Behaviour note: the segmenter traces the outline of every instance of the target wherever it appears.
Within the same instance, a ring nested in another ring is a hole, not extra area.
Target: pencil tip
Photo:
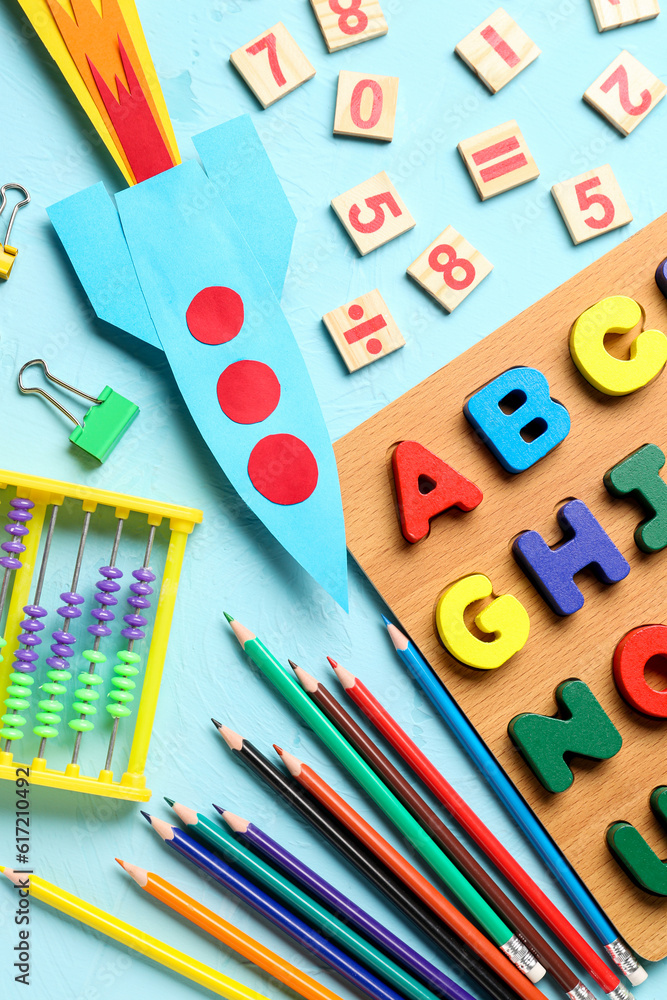
[[[291,668],[296,671],[298,669],[298,665],[295,662],[288,658],[288,662]]]
[[[230,623],[235,619],[228,612],[224,611],[223,614],[228,623]]]
[[[284,752],[282,748],[275,744],[273,744],[273,747],[277,754],[282,757]]]
[[[327,655],[327,659],[331,667],[335,670],[339,667],[339,664],[334,659]]]
[[[153,825],[152,824],[152,817],[146,812],[142,810],[140,810],[141,814],[149,824]]]
[[[125,862],[120,859],[116,857],[115,860],[122,868],[125,868]]]
[[[218,730],[220,729],[222,724],[217,720],[216,719],[211,717],[211,721]]]
[[[213,802],[212,807],[222,816],[225,810],[220,807],[214,803]]]
[[[171,807],[173,807],[175,800],[164,796],[164,801]]]
[[[383,614],[381,616],[385,625],[385,626],[389,627],[391,623],[389,619]]]

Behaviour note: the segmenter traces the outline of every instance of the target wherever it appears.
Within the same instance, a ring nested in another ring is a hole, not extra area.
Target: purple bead
[[[155,575],[150,569],[146,568],[140,568],[133,571],[132,575],[136,579],[140,581],[147,581],[151,582],[156,579]]]
[[[61,670],[65,670],[68,666],[68,662],[64,659],[56,657],[49,657],[46,661],[47,665],[53,669]]]
[[[140,608],[145,609],[150,607],[150,602],[147,598],[141,597],[136,597],[134,598],[129,598],[128,601],[129,604],[136,609]]]
[[[34,663],[38,658],[38,653],[28,649],[18,649],[15,654],[15,662],[14,666],[19,670],[23,669],[31,671],[35,669]]]
[[[58,609],[58,614],[62,617],[66,619],[75,619],[81,616],[82,612],[78,608],[70,606],[66,606]]]
[[[115,617],[113,612],[104,608],[98,609],[93,609],[90,614],[98,621],[113,621]]]
[[[112,607],[118,604],[118,599],[110,594],[106,594],[102,593],[95,596],[95,600],[99,602],[100,604]]]
[[[145,633],[138,628],[126,628],[121,631],[121,635],[129,640],[137,641],[144,638]]]
[[[132,628],[141,628],[146,624],[147,620],[145,617],[139,614],[129,614],[124,616],[124,620],[127,625]]]
[[[55,641],[59,643],[65,643],[71,645],[76,642],[76,637],[69,632],[62,630],[58,629],[53,632],[52,636]]]
[[[120,590],[120,584],[113,581],[101,580],[96,585],[97,589],[106,595],[114,594]],[[96,599],[100,599],[99,598],[96,594]]]
[[[84,598],[80,595],[74,592],[65,592],[60,594],[60,598],[68,604],[75,605],[79,605],[84,603]]]
[[[0,563],[6,570],[11,571],[18,570],[21,566],[20,560],[10,557],[0,557]]]
[[[110,580],[116,580],[122,578],[123,574],[122,570],[116,567],[105,566],[100,568],[100,572],[102,575]]]

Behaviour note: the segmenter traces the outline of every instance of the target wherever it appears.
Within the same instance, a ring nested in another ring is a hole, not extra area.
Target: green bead
[[[68,671],[64,670],[50,669],[52,670],[47,671],[47,676],[51,681],[58,682],[61,680],[66,682],[70,680],[72,676]]]
[[[122,650],[117,653],[118,658],[126,663],[131,664],[135,664],[139,663],[141,658],[139,654],[133,652],[128,650]]]
[[[41,722],[48,725],[54,724],[60,722],[61,717],[58,715],[47,711],[37,713],[36,718]]]
[[[115,702],[126,703],[132,702],[134,700],[134,696],[128,692],[121,690],[115,690],[109,692],[108,697],[115,701]]]
[[[20,727],[25,725],[27,720],[23,717],[14,713],[12,714],[6,714],[1,717],[2,722],[11,726],[18,726]]]
[[[23,735],[22,731],[18,729],[10,728],[3,728],[0,732],[0,738],[11,741],[20,739]]]
[[[7,708],[12,709],[22,710],[26,709],[30,707],[30,703],[28,700],[20,698],[9,698],[4,701]]]
[[[27,694],[31,694],[31,692],[26,690],[25,688],[14,685],[10,685],[6,690],[9,695],[19,698],[23,698]]]
[[[38,726],[33,728],[33,733],[38,736],[42,738],[48,738],[53,737],[58,735],[58,730],[48,725]]]
[[[136,667],[118,664],[114,667],[114,671],[117,675],[121,676],[130,677],[135,676],[140,672]]]
[[[96,686],[103,683],[103,679],[99,675],[82,672],[78,675],[77,679],[79,683],[90,686]]]
[[[136,686],[135,682],[125,677],[115,677],[110,681],[115,688],[129,691],[134,690]]]
[[[81,733],[88,732],[94,729],[94,724],[86,719],[76,719],[68,722],[68,726],[72,729]]]
[[[57,712],[62,712],[64,707],[62,703],[53,699],[45,700],[47,699],[38,701],[38,706],[41,710]]]
[[[89,702],[98,700],[100,696],[99,692],[88,688],[84,688],[82,689],[77,689],[74,693],[77,699]]]
[[[73,703],[72,707],[75,712],[82,715],[93,715],[97,713],[97,708],[91,705],[86,702],[78,701]]]
[[[87,660],[92,663],[97,663],[97,664],[106,662],[107,658],[106,655],[98,651],[92,650],[94,649],[91,649],[83,651],[82,656]]]
[[[29,674],[17,671],[13,671],[10,675],[11,682],[23,687],[31,687],[35,682],[34,677]]]
[[[119,704],[113,704],[108,706],[107,704],[106,709],[109,714],[116,718],[121,718],[129,716],[131,714],[131,710]]]
[[[50,695],[57,695],[65,693],[67,689],[64,685],[48,682],[41,685],[41,690],[45,692]]]

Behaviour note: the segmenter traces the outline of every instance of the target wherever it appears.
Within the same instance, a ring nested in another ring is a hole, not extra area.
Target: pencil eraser
[[[527,971],[525,973],[528,979],[535,984],[539,982],[546,974],[546,970],[538,961],[534,967]]]

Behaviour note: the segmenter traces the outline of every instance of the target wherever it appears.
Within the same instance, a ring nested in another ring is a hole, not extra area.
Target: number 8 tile
[[[325,0],[310,0],[325,41],[330,53],[386,34],[389,29],[378,0]]]
[[[407,269],[408,274],[449,312],[453,311],[493,269],[493,265],[459,233],[452,226],[448,226]]]
[[[331,205],[360,253],[364,255],[407,231],[415,226],[415,222],[385,172],[383,171],[344,193],[332,199]]]
[[[633,217],[611,168],[608,164],[552,186],[551,192],[575,245],[630,223]]]

